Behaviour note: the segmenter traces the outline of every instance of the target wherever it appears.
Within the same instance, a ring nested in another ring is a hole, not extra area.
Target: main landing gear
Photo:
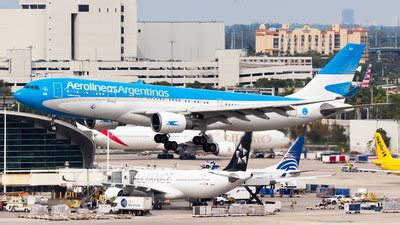
[[[49,128],[48,126],[48,131],[52,132],[56,132],[57,131],[57,127],[56,127],[54,119],[55,119],[54,116],[50,116],[49,118],[50,124]]]
[[[173,159],[174,157],[174,155],[170,153],[167,152],[169,151],[163,151],[162,153],[158,154],[157,158],[160,159]]]
[[[154,141],[157,143],[164,143],[164,146],[166,150],[169,150],[176,151],[178,147],[178,143],[175,141],[169,141],[169,135],[167,134],[156,134],[154,137]]]
[[[209,152],[213,153],[217,151],[217,145],[214,143],[208,143],[208,137],[204,134],[200,134],[202,135],[196,136],[192,139],[193,144],[196,145],[202,145],[205,152]]]

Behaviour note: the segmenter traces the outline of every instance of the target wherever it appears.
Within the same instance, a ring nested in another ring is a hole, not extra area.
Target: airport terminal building
[[[221,87],[234,86],[238,84],[251,85],[259,78],[292,79],[304,79],[312,77],[312,68],[311,57],[247,57],[242,50],[225,50],[225,25],[221,22],[209,22],[187,21],[175,22],[137,21],[137,0],[100,0],[96,1],[76,0],[20,0],[21,9],[0,9],[0,28],[2,32],[2,40],[0,44],[0,78],[8,82],[16,90],[32,80],[47,77],[72,77],[90,79],[103,79],[126,82],[134,82],[140,79],[150,83],[160,81],[172,82],[177,86],[184,86],[195,81]]]
[[[6,127],[4,124],[4,111],[0,111],[0,144],[5,147],[0,149],[0,171],[4,172],[4,149],[6,149],[6,171],[17,173],[34,169],[39,169],[44,170],[62,168],[60,167],[81,168],[92,168],[95,154],[95,145],[93,141],[90,137],[74,126],[63,121],[55,120],[55,124],[58,129],[54,132],[49,130],[50,124],[48,117],[25,113],[11,112],[6,112]],[[6,134],[3,133],[6,129]],[[3,140],[6,136],[6,141]]]

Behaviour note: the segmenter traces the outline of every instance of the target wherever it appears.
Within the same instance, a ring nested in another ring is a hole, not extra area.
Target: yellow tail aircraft
[[[375,136],[376,153],[378,157],[378,159],[373,161],[373,163],[380,166],[383,170],[387,170],[400,171],[400,159],[394,159],[391,154],[386,145],[380,133],[376,132],[375,133],[374,138]]]
[[[374,136],[376,148],[376,153],[379,159],[373,160],[373,163],[381,168],[383,170],[363,169],[359,169],[360,171],[369,172],[380,172],[389,174],[393,174],[400,175],[400,159],[394,159],[391,154],[386,145],[380,133],[376,132]]]

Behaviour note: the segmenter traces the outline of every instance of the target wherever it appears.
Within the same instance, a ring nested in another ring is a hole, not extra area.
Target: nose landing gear
[[[50,124],[49,128],[48,126],[48,131],[52,132],[56,132],[57,131],[57,127],[56,127],[54,119],[56,118],[54,116],[50,116],[49,118]]]

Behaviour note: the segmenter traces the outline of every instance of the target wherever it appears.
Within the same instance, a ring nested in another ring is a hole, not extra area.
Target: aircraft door
[[[223,106],[223,102],[222,99],[218,98],[217,99],[217,105],[219,106]]]
[[[57,82],[56,82],[54,83],[53,84],[53,97],[56,98],[61,98],[63,97],[63,93],[62,84]]]
[[[138,172],[135,170],[130,170],[129,173],[129,184],[133,185],[134,184],[134,180]]]
[[[116,93],[112,92],[108,92],[110,91],[106,92],[108,93],[108,102],[116,102]]]

